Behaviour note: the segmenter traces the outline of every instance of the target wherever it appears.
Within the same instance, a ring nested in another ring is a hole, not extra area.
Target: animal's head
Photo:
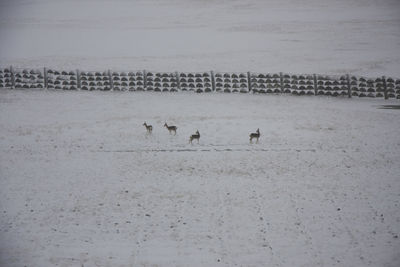
[[[146,126],[146,122],[144,122],[143,125]]]
[[[167,123],[165,121],[164,127],[168,127]]]
[[[259,133],[259,129],[257,129],[257,133]]]

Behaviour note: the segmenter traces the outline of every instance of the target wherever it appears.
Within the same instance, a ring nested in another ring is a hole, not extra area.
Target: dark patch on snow
[[[400,111],[400,105],[382,105],[377,109],[399,109]]]

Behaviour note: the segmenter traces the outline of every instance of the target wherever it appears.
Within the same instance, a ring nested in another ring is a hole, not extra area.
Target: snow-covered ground
[[[146,0],[138,1],[116,0],[7,0],[0,2],[0,64],[6,66],[12,65],[20,67],[45,67],[67,69],[101,70],[110,69],[125,71],[143,69],[159,71],[191,71],[200,72],[210,70],[244,72],[249,71],[266,73],[283,72],[295,73],[342,74],[346,73],[376,77],[384,75],[400,78],[400,1],[396,0],[200,0]]]
[[[400,109],[383,109],[381,105],[399,105],[398,100],[315,97],[296,97],[284,95],[164,93],[138,92],[60,92],[41,90],[5,90],[0,91],[0,266],[319,266],[400,266]],[[56,0],[0,0],[0,65],[28,68],[45,67],[67,70],[141,70],[193,72],[210,71],[233,72],[351,74],[375,77],[385,75],[400,79],[400,0],[220,0]],[[259,127],[261,132],[259,144],[250,144],[248,135]],[[170,135],[163,125],[165,121],[178,126],[177,136]],[[188,144],[189,137],[198,129],[202,135],[199,143]],[[153,125],[153,135],[145,135],[144,120]]]
[[[400,236],[400,109],[382,109],[381,105],[398,104],[398,100],[359,99],[218,93],[200,94],[189,93],[111,92],[66,92],[1,90],[0,99],[0,266],[394,266],[399,266]],[[261,132],[260,143],[249,144],[248,134],[259,127]],[[165,121],[178,126],[177,136],[170,135],[163,125]],[[198,129],[202,135],[199,143],[188,144],[188,138]],[[146,135],[144,120],[154,126],[153,135]]]

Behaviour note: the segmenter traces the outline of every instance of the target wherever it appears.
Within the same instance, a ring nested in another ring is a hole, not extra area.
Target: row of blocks
[[[208,92],[214,91],[231,92],[247,92],[251,91],[261,93],[287,93],[301,95],[322,95],[343,96],[348,95],[350,86],[352,96],[383,97],[386,91],[388,98],[400,98],[400,80],[378,78],[376,79],[358,78],[354,76],[342,76],[338,78],[333,78],[328,76],[312,75],[269,74],[239,73],[218,73],[208,72],[200,73],[140,72],[113,72],[109,71],[101,72],[68,71],[46,70],[46,72],[35,70],[12,70],[7,69],[0,69],[0,87],[33,88],[41,88],[75,90],[79,88],[83,90],[125,90],[138,91],[142,90],[151,91],[185,91]]]
[[[333,96],[348,95],[350,86],[352,96],[369,97],[384,97],[385,93],[385,87],[388,98],[400,98],[400,80],[394,80],[390,78],[385,79],[385,86],[382,77],[374,80],[361,77],[359,79],[354,76],[347,78],[347,76],[342,76],[338,79],[334,79],[328,76],[294,75],[284,75],[272,74],[266,75],[261,74],[257,75],[252,75],[251,82],[251,89],[260,93],[288,93],[300,95],[329,95]]]

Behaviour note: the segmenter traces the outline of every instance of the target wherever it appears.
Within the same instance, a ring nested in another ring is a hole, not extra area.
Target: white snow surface
[[[65,69],[102,70],[108,69],[126,71],[144,69],[156,71],[193,71],[200,72],[209,70],[243,72],[275,72],[331,74],[353,74],[375,77],[384,75],[400,78],[400,1],[396,0],[199,0],[148,0],[138,1],[116,0],[2,0],[0,4],[0,64],[4,66],[29,67],[45,67]]]
[[[74,92],[1,90],[0,98],[0,266],[383,266],[394,267],[400,265],[400,176],[400,109],[381,109],[382,105],[399,104],[397,100],[367,99],[212,93],[205,94],[183,93],[119,92]],[[260,143],[249,144],[249,134],[259,128],[261,132]],[[178,126],[177,135],[170,135],[163,126],[164,122]],[[189,137],[198,129],[201,135],[200,143],[188,144]],[[153,133],[147,136],[143,121],[153,125]]]
[[[0,266],[344,266],[400,266],[400,109],[381,109],[382,105],[399,105],[397,100],[210,93],[206,94],[183,93],[50,91],[42,90],[0,90]],[[400,0],[248,0],[244,1],[184,0],[109,0],[0,0],[0,65],[19,67],[128,71],[132,70],[181,71],[273,72],[364,75],[373,77],[384,75],[400,79]],[[259,128],[261,132],[260,143],[249,144],[249,134]],[[177,136],[170,135],[163,125],[165,121],[178,127]],[[187,143],[197,129],[201,133],[200,143]],[[143,125],[145,121],[155,128],[148,136]]]

